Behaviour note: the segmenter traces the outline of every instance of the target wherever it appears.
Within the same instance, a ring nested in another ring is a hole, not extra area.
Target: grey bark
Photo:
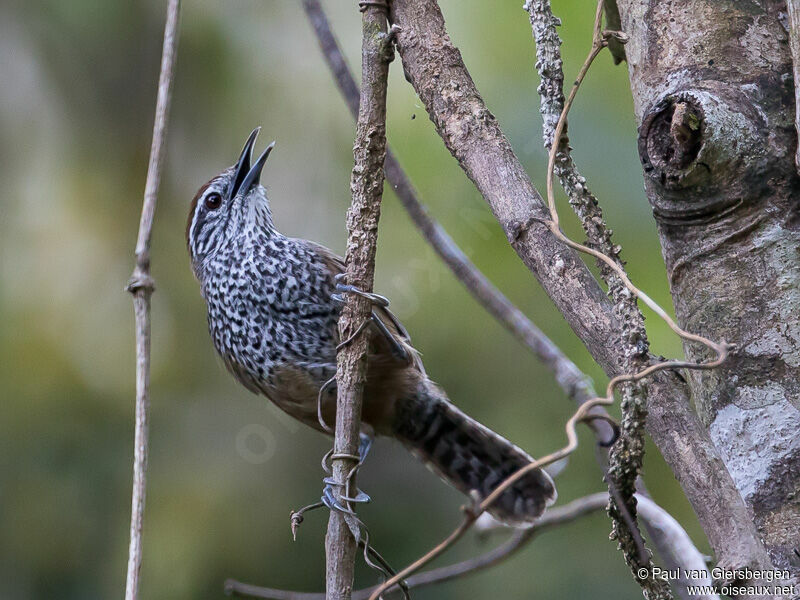
[[[547,211],[495,120],[484,103],[446,31],[441,11],[434,0],[392,0],[391,19],[403,28],[398,35],[398,46],[407,78],[416,90],[445,144],[483,195],[521,259],[536,277],[593,356],[610,376],[620,373],[625,361],[624,351],[617,342],[622,336],[620,324],[612,313],[611,304],[578,257],[559,243],[537,219],[547,218]],[[674,373],[662,372],[648,381],[648,410],[647,429],[681,484],[715,550],[717,558],[727,565],[759,565],[766,569],[770,564],[747,510],[708,433],[689,406],[688,388],[682,378]]]
[[[800,332],[800,217],[797,200],[800,187],[794,161],[797,139],[792,68],[784,4],[771,0],[756,2],[740,0],[693,1],[676,4],[656,1],[618,0],[622,26],[629,39],[626,52],[636,114],[640,123],[639,148],[645,174],[646,191],[656,217],[678,321],[686,329],[739,345],[729,361],[718,371],[689,373],[689,383],[698,414],[716,446],[775,566],[800,575],[800,558],[794,553],[800,539]],[[706,358],[703,350],[687,344],[686,355],[695,360]]]
[[[387,43],[387,26],[385,9],[372,3],[363,8],[362,27],[362,86],[356,136],[354,144],[354,166],[351,179],[352,203],[347,215],[348,239],[345,258],[347,283],[368,292],[372,290],[373,284],[378,225],[384,180],[384,163],[386,147],[386,96],[389,62],[386,57]],[[349,340],[337,354],[337,406],[332,468],[332,476],[337,485],[336,495],[340,502],[342,495],[353,497],[355,480],[350,474],[357,465],[363,389],[366,375],[367,329],[357,334],[364,322],[370,318],[371,306],[370,301],[356,294],[348,294],[339,321],[340,340]],[[358,538],[342,512],[331,510],[326,538],[326,599],[331,600],[351,600]]]
[[[787,0],[787,7],[789,30],[789,39],[793,65],[794,86],[795,96],[795,127],[797,132],[800,133],[800,0]],[[796,146],[795,161],[795,165],[800,170],[800,144]]]

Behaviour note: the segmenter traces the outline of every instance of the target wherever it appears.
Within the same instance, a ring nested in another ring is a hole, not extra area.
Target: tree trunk
[[[784,3],[772,1],[715,0],[676,2],[617,0],[623,30],[630,38],[625,48],[639,129],[639,145],[647,192],[657,222],[677,317],[682,327],[713,339],[737,344],[737,348],[723,368],[712,371],[693,371],[688,374],[694,404],[750,512],[775,566],[800,575],[800,502],[800,287],[800,216],[797,203],[800,184],[794,162],[797,139],[792,68]],[[686,354],[694,361],[709,358],[705,349],[687,343]]]

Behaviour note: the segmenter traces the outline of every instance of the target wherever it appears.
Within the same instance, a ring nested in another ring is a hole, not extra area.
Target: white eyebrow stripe
[[[196,234],[200,232],[196,232],[197,223],[200,213],[203,200],[209,193],[214,192],[219,193],[223,196],[224,186],[219,185],[225,182],[223,178],[219,177],[214,180],[212,180],[206,184],[205,189],[201,189],[195,203],[190,226],[188,232],[188,241],[190,249],[195,248],[197,241]]]
[[[200,198],[195,206],[194,212],[192,218],[192,222],[189,231],[189,244],[190,248],[194,248],[196,240],[195,239],[195,230],[198,217],[200,210]]]

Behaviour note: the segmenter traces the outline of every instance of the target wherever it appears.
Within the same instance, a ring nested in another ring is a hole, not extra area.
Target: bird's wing
[[[425,372],[418,351],[412,346],[409,334],[398,318],[388,308],[375,304],[373,307],[373,311],[398,343],[408,354],[414,367],[421,372]],[[317,253],[330,272],[332,278],[346,271],[344,259],[326,247],[311,241],[306,241],[309,247]],[[380,356],[392,353],[391,343],[387,340],[383,339],[378,334],[372,337],[376,353]]]

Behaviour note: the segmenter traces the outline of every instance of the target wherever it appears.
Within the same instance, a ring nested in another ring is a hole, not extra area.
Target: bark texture
[[[414,87],[447,147],[485,198],[519,256],[535,276],[596,360],[610,376],[621,373],[626,360],[625,350],[618,342],[624,334],[610,302],[579,258],[559,242],[538,219],[548,218],[547,210],[491,113],[484,103],[446,31],[442,14],[435,0],[392,0],[391,20],[401,27],[397,41],[406,77]],[[688,387],[679,375],[663,371],[648,381],[648,408],[647,429],[683,487],[720,561],[727,565],[753,565],[767,568],[771,565],[749,514],[707,431],[689,406]]]
[[[362,87],[354,150],[354,165],[351,181],[352,203],[347,215],[348,237],[346,252],[346,282],[368,292],[373,286],[378,224],[384,179],[384,162],[386,150],[386,96],[389,62],[385,54],[388,47],[386,15],[384,9],[373,4],[365,7],[362,20]],[[366,374],[367,331],[358,332],[362,324],[370,318],[371,304],[366,298],[349,293],[339,321],[340,340],[356,337],[339,351],[337,359],[337,404],[334,449],[332,457],[332,476],[338,486],[337,495],[340,503],[342,495],[354,497],[354,478],[348,477],[357,464],[363,390]],[[358,548],[358,534],[353,530],[342,512],[331,510],[326,539],[326,599],[331,600],[349,600],[352,594],[356,553]]]
[[[772,1],[716,0],[673,2],[618,0],[623,31],[629,36],[626,52],[637,119],[640,123],[639,149],[645,173],[646,190],[657,221],[678,320],[683,327],[713,339],[736,343],[738,348],[721,370],[689,373],[689,383],[697,411],[727,467],[775,566],[800,574],[800,558],[794,553],[800,539],[800,315],[800,222],[797,199],[800,188],[793,158],[797,144],[793,80],[784,3]],[[703,350],[688,344],[685,353],[694,360],[707,358]]]
[[[787,0],[787,6],[790,46],[793,63],[793,67],[795,98],[795,126],[798,133],[800,133],[800,0]],[[800,171],[800,144],[796,146],[795,161],[796,166]]]

